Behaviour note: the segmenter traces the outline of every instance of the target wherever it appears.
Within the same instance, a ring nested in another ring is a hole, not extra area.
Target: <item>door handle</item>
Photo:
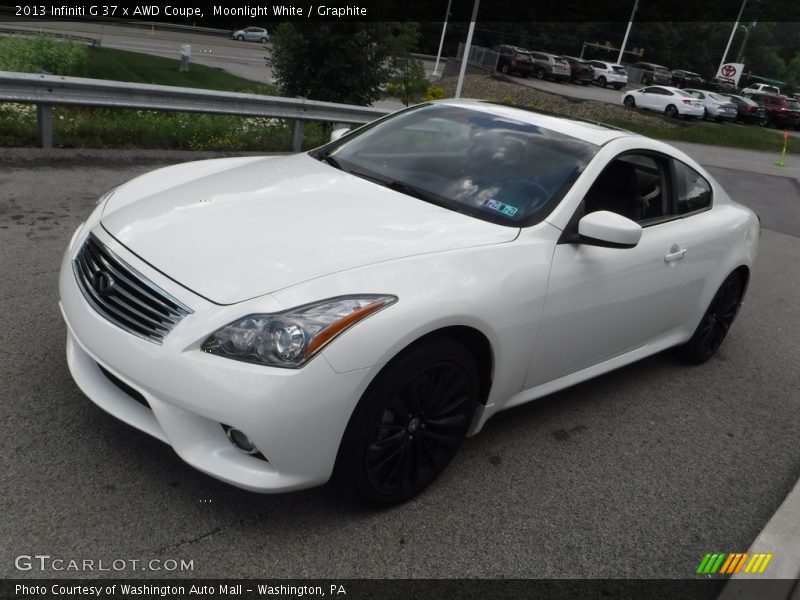
[[[687,253],[687,249],[681,249],[676,245],[672,245],[674,246],[670,249],[670,253],[666,254],[664,258],[665,262],[669,263],[677,261],[683,259]]]

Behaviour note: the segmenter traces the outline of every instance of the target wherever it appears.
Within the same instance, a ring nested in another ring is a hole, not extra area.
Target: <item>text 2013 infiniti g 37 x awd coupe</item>
[[[421,491],[442,472],[466,436],[478,432],[491,415],[676,345],[691,361],[706,361],[720,346],[742,302],[760,237],[757,216],[735,203],[700,165],[671,146],[620,130],[475,101],[444,101],[407,109],[363,127],[315,151],[290,156],[230,158],[177,165],[145,174],[107,193],[70,242],[60,273],[60,306],[68,328],[67,357],[74,379],[90,399],[113,415],[171,445],[185,462],[219,479],[257,492],[280,492],[322,484],[334,475],[365,502],[384,505],[404,501]]]

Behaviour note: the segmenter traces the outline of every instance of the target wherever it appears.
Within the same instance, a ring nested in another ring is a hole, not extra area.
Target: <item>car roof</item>
[[[452,106],[459,106],[534,125],[565,135],[583,140],[596,145],[601,146],[614,139],[622,137],[640,137],[639,135],[628,131],[601,124],[588,121],[579,121],[562,116],[545,114],[522,108],[500,105],[478,100],[456,99],[449,99],[436,102],[438,104],[444,104]]]

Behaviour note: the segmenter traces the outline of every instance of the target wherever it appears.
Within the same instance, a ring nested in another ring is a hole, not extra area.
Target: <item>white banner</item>
[[[733,85],[738,87],[739,80],[743,71],[744,64],[740,63],[724,63],[719,69],[716,75],[716,77]]]

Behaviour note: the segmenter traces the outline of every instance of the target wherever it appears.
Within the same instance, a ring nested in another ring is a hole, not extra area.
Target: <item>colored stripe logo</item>
[[[706,553],[703,559],[697,568],[696,574],[737,574],[741,572],[752,574],[759,574],[764,573],[774,554],[757,553],[751,554],[746,552],[744,553]]]

